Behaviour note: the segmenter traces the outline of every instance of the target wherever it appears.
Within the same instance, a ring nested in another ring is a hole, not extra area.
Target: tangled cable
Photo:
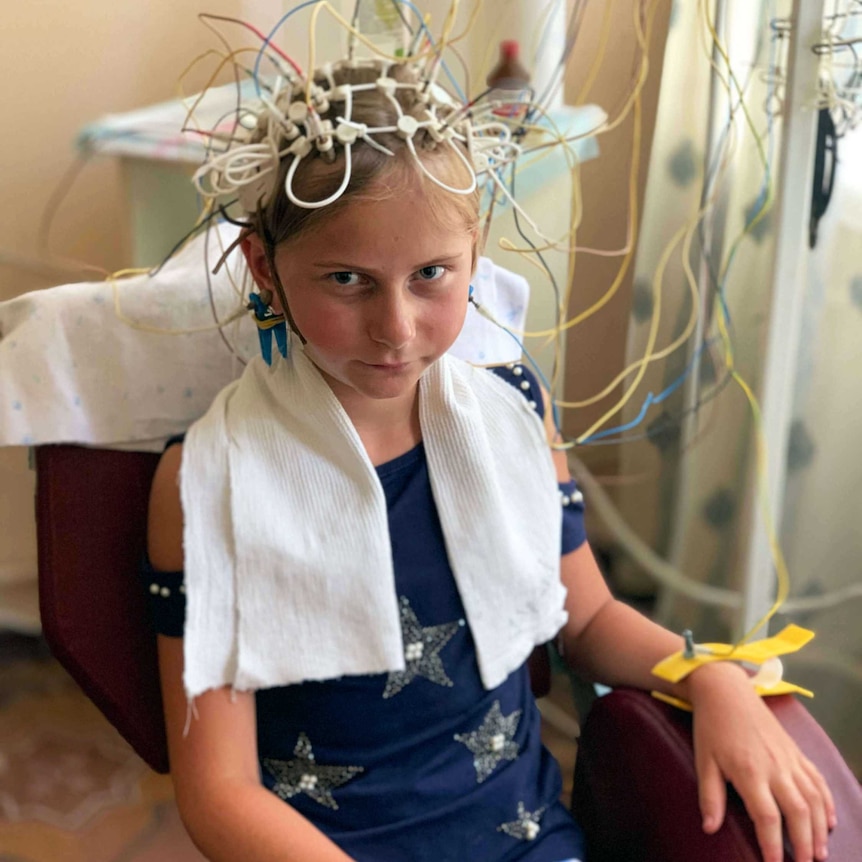
[[[400,136],[420,171],[430,180],[451,194],[472,195],[482,175],[494,176],[521,155],[507,123],[491,121],[474,124],[470,113],[439,85],[418,77],[416,81],[399,81],[388,74],[394,63],[388,60],[343,60],[319,68],[312,76],[311,84],[301,75],[281,62],[272,81],[262,85],[260,96],[243,102],[236,115],[235,128],[229,136],[214,136],[210,155],[192,177],[196,188],[205,199],[212,200],[228,195],[237,197],[241,208],[248,214],[266,205],[273,195],[282,159],[291,158],[284,182],[285,195],[296,206],[311,209],[326,207],[338,199],[349,186],[352,168],[352,150],[358,140],[392,157],[394,153],[376,138],[386,134]],[[342,180],[334,192],[319,200],[304,200],[294,190],[294,176],[301,161],[315,154],[334,164],[339,147],[344,149]],[[431,150],[438,146],[451,147],[468,171],[471,179],[462,187],[451,186],[431,171],[417,151],[417,142],[421,149]],[[379,90],[395,110],[396,124],[372,127],[353,120],[354,95],[368,90]],[[364,84],[336,84],[336,72],[345,69],[368,69],[377,79]],[[414,107],[406,112],[395,95],[397,91],[408,91],[414,97]]]

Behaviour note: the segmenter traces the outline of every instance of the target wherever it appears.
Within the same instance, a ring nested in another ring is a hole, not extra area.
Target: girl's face
[[[450,347],[462,328],[467,308],[475,239],[454,216],[451,228],[440,224],[428,214],[419,185],[403,194],[381,201],[354,201],[305,236],[277,247],[275,262],[295,324],[307,340],[306,353],[314,361],[349,414],[352,407],[367,407],[369,400],[400,399],[412,406],[418,381],[424,371]],[[245,250],[255,277],[270,286],[259,239],[251,237]]]

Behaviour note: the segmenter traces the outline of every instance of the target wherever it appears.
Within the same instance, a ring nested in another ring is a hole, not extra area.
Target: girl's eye
[[[334,272],[329,277],[337,284],[343,286],[351,286],[358,285],[360,276],[356,273],[348,271]]]
[[[432,265],[421,268],[418,273],[422,279],[429,281],[439,279],[444,273],[446,268],[441,265]]]

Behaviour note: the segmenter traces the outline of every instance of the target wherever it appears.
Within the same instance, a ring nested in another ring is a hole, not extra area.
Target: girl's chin
[[[344,403],[346,399],[366,398],[372,400],[384,400],[405,397],[415,391],[419,378],[426,367],[425,363],[409,362],[393,365],[375,365],[364,363],[359,363],[337,375],[321,368],[323,375],[338,398]]]

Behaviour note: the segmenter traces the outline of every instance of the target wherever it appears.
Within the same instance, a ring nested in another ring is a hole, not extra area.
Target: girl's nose
[[[403,295],[401,291],[381,291],[375,301],[369,328],[371,339],[392,349],[399,349],[407,345],[415,334],[415,325],[409,299]]]

